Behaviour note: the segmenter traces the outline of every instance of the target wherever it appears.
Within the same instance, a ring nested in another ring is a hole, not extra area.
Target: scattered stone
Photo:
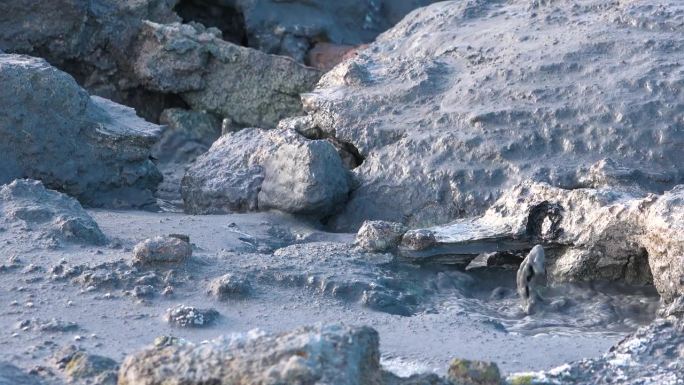
[[[0,222],[8,229],[1,236],[9,235],[16,239],[23,236],[17,235],[23,229],[30,229],[31,241],[26,243],[43,242],[52,245],[69,242],[98,245],[104,244],[107,240],[97,224],[81,206],[78,201],[64,194],[45,188],[41,182],[21,179],[0,187]]]
[[[502,380],[498,366],[494,363],[481,361],[475,361],[460,359],[454,359],[449,366],[447,377],[452,383],[462,385],[500,385]]]
[[[414,250],[418,251],[427,249],[433,246],[437,243],[435,235],[432,231],[424,229],[420,229],[418,230],[410,230],[404,233],[401,244],[410,250]]]
[[[298,384],[381,385],[381,372],[379,360],[379,340],[377,332],[367,327],[348,327],[337,325],[304,327],[288,332],[274,335],[256,331],[215,340],[200,345],[186,344],[164,344],[160,347],[152,347],[127,357],[122,364],[119,374],[119,385],[132,385],[136,384],[159,385],[170,383],[181,383],[186,385],[217,384],[260,384],[269,383]]]
[[[153,193],[162,176],[149,158],[150,148],[158,138],[160,128],[137,117],[134,110],[95,96],[91,97],[68,75],[49,65],[45,60],[21,55],[0,55],[0,81],[3,85],[0,95],[0,105],[7,112],[0,117],[0,134],[3,138],[0,149],[4,159],[0,168],[0,183],[8,183],[17,178],[33,178],[41,180],[47,187],[57,189],[77,198],[84,204],[91,206],[122,207],[142,207],[154,204]],[[53,90],[61,90],[58,96]]]
[[[221,39],[220,31],[214,28],[205,28],[199,24],[161,24],[145,21],[138,39],[137,55],[133,64],[134,73],[146,88],[154,91],[179,94],[193,109],[206,111],[231,120],[241,126],[273,128],[284,117],[301,115],[302,109],[299,94],[311,90],[320,77],[319,71],[299,64],[288,58],[270,55],[253,49],[236,45]]]
[[[401,241],[403,236],[408,230],[404,225],[395,222],[377,221],[365,221],[357,233],[355,243],[364,250],[372,252],[383,252],[397,248]]]
[[[184,240],[171,236],[158,236],[153,238],[147,239],[137,244],[133,250],[134,262],[144,264],[167,263],[178,263],[183,262],[192,255],[192,246]]]
[[[200,309],[189,306],[182,305],[178,305],[174,307],[167,309],[165,319],[170,325],[185,328],[199,328],[208,326],[214,323],[218,320],[219,314],[215,309]]]
[[[251,294],[252,290],[251,284],[246,278],[237,276],[233,274],[226,274],[215,279],[210,283],[209,290],[210,294],[220,300],[234,299],[247,297]]]

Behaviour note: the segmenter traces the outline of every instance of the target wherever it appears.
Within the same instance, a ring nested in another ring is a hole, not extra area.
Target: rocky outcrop
[[[368,385],[380,384],[381,378],[379,359],[379,340],[377,332],[367,327],[349,327],[337,325],[326,325],[300,328],[286,333],[272,335],[257,331],[215,340],[205,344],[173,344],[144,350],[125,359],[119,373],[119,385],[156,385],[175,383],[191,385],[214,384],[264,384],[268,383],[311,384]]]
[[[239,46],[222,40],[218,30],[205,28],[198,24],[187,25],[178,23],[163,25],[145,21],[141,32],[137,57],[133,64],[134,73],[146,88],[154,91],[179,94],[193,109],[207,111],[231,120],[238,125],[256,127],[274,127],[280,119],[300,113],[302,109],[298,94],[311,90],[321,74],[316,70],[299,64],[288,58],[265,54],[256,50]]]
[[[684,46],[676,0],[620,2],[593,0],[580,3],[456,1],[438,3],[414,11],[357,56],[342,63],[323,77],[314,91],[303,96],[305,110],[323,132],[355,147],[366,160],[354,171],[360,182],[344,211],[331,223],[335,229],[356,230],[365,219],[380,219],[404,222],[412,227],[431,225],[482,212],[507,188],[523,180],[532,179],[567,188],[598,187],[606,183],[638,183],[646,190],[659,193],[684,181],[679,155],[683,142],[681,115],[684,105],[678,89],[684,78],[677,65],[684,60],[684,51],[671,48]],[[613,159],[593,170],[591,166],[603,158]]]
[[[149,158],[150,148],[157,139],[159,132],[158,126],[146,122],[136,116],[133,110],[98,97],[91,97],[68,75],[52,67],[45,60],[19,55],[0,55],[0,104],[4,112],[0,115],[0,134],[3,139],[0,145],[3,160],[0,165],[0,183],[7,183],[17,178],[40,179],[47,187],[57,189],[77,198],[87,206],[140,207],[154,204],[153,193],[161,179],[158,170]]]
[[[0,187],[0,233],[0,237],[15,241],[22,240],[31,248],[39,244],[51,247],[67,242],[96,245],[103,244],[107,241],[97,224],[81,206],[77,200],[59,192],[46,189],[39,181],[27,180],[16,180],[11,183]]]
[[[286,212],[324,217],[334,212],[346,201],[350,183],[348,173],[334,147],[325,140],[308,140],[291,130],[278,130],[247,129],[224,135],[212,145],[211,149],[190,166],[182,182],[181,190],[186,212],[204,214],[255,211],[259,209],[275,208]]]
[[[684,321],[671,318],[655,320],[651,325],[640,329],[611,348],[609,352],[599,358],[593,359],[586,359],[561,366],[545,372],[511,374],[507,378],[507,383],[514,385],[522,384],[539,385],[555,384],[560,385],[573,385],[586,384],[601,385],[621,383],[628,384],[675,384],[684,382]]]
[[[11,364],[6,362],[0,362],[0,385],[41,385],[45,383],[38,376],[26,374],[22,370]]]
[[[407,247],[402,250],[409,258],[420,259],[440,257],[460,259],[486,252],[519,252],[529,249],[536,243],[541,243],[550,253],[547,269],[551,281],[590,281],[603,280],[642,284],[653,283],[667,302],[684,293],[684,274],[681,259],[684,254],[684,189],[679,186],[661,195],[645,194],[635,190],[601,188],[597,189],[587,188],[570,190],[553,187],[547,184],[527,182],[506,191],[498,201],[480,217],[461,219],[449,225],[417,230],[434,234],[435,241],[417,253]]]

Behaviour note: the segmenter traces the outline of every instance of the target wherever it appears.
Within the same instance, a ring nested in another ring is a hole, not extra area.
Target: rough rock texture
[[[54,359],[57,368],[63,371],[64,375],[69,383],[84,385],[117,385],[117,374],[119,366],[117,362],[110,358],[102,356],[90,354],[72,345],[62,349],[55,354]]]
[[[137,244],[133,251],[135,262],[143,264],[168,263],[175,263],[182,262],[189,258],[192,254],[192,247],[188,241],[174,236],[158,236],[153,238],[147,239]]]
[[[356,245],[367,251],[374,252],[382,252],[394,249],[400,244],[403,235],[408,230],[404,225],[395,222],[377,221],[365,221],[357,233],[355,241]]]
[[[671,0],[552,2],[518,0],[514,1],[446,1],[414,11],[356,57],[342,63],[323,77],[314,92],[303,95],[305,109],[320,129],[344,142],[353,144],[366,159],[355,171],[360,182],[344,212],[332,224],[337,229],[356,230],[365,219],[397,220],[415,226],[442,223],[464,215],[482,212],[506,187],[529,178],[565,187],[597,187],[606,182],[635,180],[651,191],[660,192],[684,181],[679,156],[684,139],[683,118],[684,102],[679,91],[684,80],[680,64],[684,59],[680,1]],[[609,157],[615,166],[590,171],[592,164]],[[615,173],[602,178],[605,170]]]
[[[179,94],[193,109],[207,111],[231,120],[238,125],[257,127],[275,127],[280,119],[299,114],[302,110],[299,94],[310,90],[321,75],[319,71],[299,64],[288,58],[266,54],[256,50],[236,45],[222,40],[217,29],[206,29],[197,23],[191,25],[178,23],[163,25],[145,21],[137,48],[139,53],[133,64],[134,72],[147,89],[162,92]]]
[[[167,95],[155,94],[141,88],[137,81],[130,76],[129,63],[133,46],[144,19],[164,23],[177,21],[178,17],[171,11],[175,0],[125,0],[115,1],[101,0],[83,1],[61,0],[36,0],[28,2],[3,1],[0,5],[0,48],[8,53],[22,53],[45,58],[54,65],[76,77],[77,81],[92,93],[134,107],[149,120],[156,121],[163,106],[172,101]]]
[[[136,116],[133,110],[98,97],[90,97],[69,75],[58,70],[41,59],[18,55],[0,55],[0,82],[3,86],[0,92],[0,128],[2,161],[0,165],[0,183],[6,183],[16,178],[40,179],[47,187],[65,192],[89,206],[136,207],[154,204],[152,194],[162,177],[149,158],[149,149],[159,136],[158,126],[146,122]]]
[[[494,363],[479,361],[474,361],[459,359],[454,359],[449,366],[447,377],[452,383],[462,385],[500,385],[502,380],[498,366]]]
[[[482,217],[460,219],[449,225],[414,231],[428,231],[435,235],[435,244],[430,246],[435,254],[454,253],[465,247],[472,253],[491,252],[491,244],[497,245],[498,251],[512,251],[528,249],[536,243],[543,243],[551,255],[547,267],[549,277],[554,281],[585,281],[604,280],[643,284],[653,283],[667,302],[684,293],[684,265],[681,260],[684,253],[684,188],[678,186],[662,195],[644,194],[632,189],[584,188],[570,190],[553,187],[546,183],[521,183],[506,192]],[[429,256],[432,250],[428,247],[426,252]]]
[[[193,307],[180,304],[172,308],[167,309],[165,316],[165,320],[170,324],[174,326],[186,328],[200,328],[209,326],[216,322],[220,314],[214,309],[200,309]]]
[[[332,145],[322,140],[311,141],[290,130],[247,129],[224,135],[214,143],[209,151],[201,156],[188,169],[182,181],[181,190],[186,212],[200,214],[254,211],[258,209],[277,208],[286,212],[324,216],[331,213],[346,200],[349,187],[348,173]]]
[[[305,61],[306,53],[318,42],[329,42],[340,44],[356,45],[374,40],[376,36],[396,23],[411,10],[435,1],[433,0],[345,0],[332,2],[327,0],[300,0],[290,1],[268,0],[238,0],[234,2],[244,14],[244,21],[249,45],[270,53],[290,56],[301,62]]]
[[[337,325],[305,327],[287,333],[272,335],[257,331],[215,340],[202,345],[180,344],[148,349],[130,356],[123,362],[119,374],[119,385],[159,385],[171,383],[190,385],[214,384],[218,385],[281,384],[313,384],[370,385],[379,384],[381,380],[379,357],[379,340],[377,332],[367,327],[348,327]]]
[[[231,273],[220,276],[212,281],[209,286],[209,293],[216,298],[220,300],[245,298],[250,295],[252,291],[252,288],[249,280]]]
[[[260,209],[275,208],[289,213],[310,215],[318,217],[326,217],[336,212],[343,203],[347,200],[350,187],[350,179],[339,155],[331,143],[323,140],[317,140],[280,145],[264,166],[264,178],[258,197],[258,204]]]
[[[72,242],[85,244],[100,245],[106,243],[106,238],[96,223],[81,206],[77,200],[59,192],[46,189],[41,182],[32,180],[16,180],[11,183],[0,187],[0,218],[1,236],[15,241],[30,236],[29,244],[34,247],[36,243],[44,243],[50,246],[57,245],[64,242]]]
[[[513,374],[507,377],[507,383],[514,385],[526,384],[535,385],[568,385],[591,384],[595,385],[614,384],[677,384],[684,383],[684,321],[671,318],[655,320],[651,325],[640,329],[620,342],[601,358],[593,359],[587,359],[558,367],[547,372],[537,373],[523,373]]]
[[[40,385],[44,383],[36,376],[26,374],[22,370],[11,364],[6,362],[0,362],[0,385]]]

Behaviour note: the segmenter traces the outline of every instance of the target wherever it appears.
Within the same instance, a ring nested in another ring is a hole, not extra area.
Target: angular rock
[[[684,75],[675,69],[684,59],[684,50],[671,50],[684,45],[682,37],[671,32],[680,26],[678,0],[640,1],[625,3],[592,0],[579,3],[456,1],[438,3],[414,11],[359,54],[326,73],[313,92],[303,95],[305,109],[321,131],[355,147],[366,160],[354,171],[359,182],[346,207],[331,223],[334,229],[354,231],[367,219],[399,221],[414,227],[428,226],[483,212],[506,188],[530,178],[566,188],[599,187],[604,183],[638,184],[644,189],[658,194],[684,181],[679,154],[684,141],[681,119],[684,103],[675,85],[684,81]],[[609,157],[615,166],[595,166],[596,176],[587,178],[593,165]]]
[[[250,295],[252,290],[250,282],[246,279],[242,277],[239,277],[233,274],[226,274],[215,279],[210,283],[209,290],[210,294],[220,300],[243,298]]]
[[[357,233],[355,243],[364,250],[372,252],[382,252],[394,249],[401,243],[402,236],[408,230],[404,225],[395,222],[377,221],[365,221]]]
[[[500,385],[502,380],[498,366],[494,363],[479,361],[473,361],[461,359],[454,359],[449,366],[447,377],[452,383],[462,385]]]
[[[209,326],[216,322],[220,314],[214,309],[199,309],[194,307],[182,305],[178,305],[174,307],[167,309],[165,316],[166,322],[173,326],[185,328],[200,328]]]
[[[230,43],[220,39],[220,31],[212,28],[206,29],[198,24],[182,24],[176,23],[163,25],[146,21],[139,37],[137,56],[133,65],[134,73],[146,88],[154,91],[179,94],[193,109],[207,111],[231,120],[240,126],[265,127],[275,127],[279,119],[290,116],[301,115],[302,108],[299,94],[311,90],[320,76],[317,70],[303,66],[288,58],[265,54],[259,51]]]
[[[326,141],[317,140],[290,144],[280,145],[264,166],[264,179],[258,196],[259,208],[264,209],[275,208],[289,213],[309,215],[319,217],[326,217],[339,210],[341,205],[347,200],[350,187],[350,179],[340,157],[333,146]]]
[[[91,97],[68,75],[50,66],[45,60],[19,55],[0,55],[0,81],[3,85],[0,95],[0,104],[4,112],[0,115],[0,135],[4,138],[0,144],[3,161],[0,165],[0,183],[7,183],[16,178],[28,178],[39,179],[47,186],[67,193],[89,206],[126,207],[141,207],[154,204],[153,193],[162,177],[149,158],[149,149],[159,136],[158,126],[146,122],[136,116],[134,110],[97,97]]]
[[[97,224],[81,206],[77,200],[59,192],[47,189],[39,181],[20,179],[9,184],[0,186],[0,222],[7,231],[2,237],[9,235],[16,240],[26,236],[32,238],[28,243],[38,242],[53,245],[65,242],[71,242],[95,245],[100,245],[106,243],[106,238]]]
[[[83,1],[61,0],[37,0],[29,2],[0,2],[0,48],[8,53],[20,53],[43,57],[58,68],[68,72],[91,93],[134,107],[148,120],[156,121],[164,106],[174,102],[172,97],[152,93],[141,88],[138,82],[131,76],[130,65],[134,42],[140,30],[143,20],[167,23],[180,20],[172,10],[175,1],[165,0],[127,0],[115,1],[103,0]]]
[[[192,254],[192,247],[189,242],[174,236],[158,236],[153,238],[147,239],[139,243],[135,246],[133,251],[134,257],[134,262],[144,264],[167,263],[178,263],[187,260]]]
[[[668,320],[658,319],[648,326],[641,328],[621,341],[602,357],[594,359],[586,359],[573,363],[564,365],[546,372],[520,373],[510,374],[506,379],[509,384],[521,384],[544,385],[548,384],[569,385],[589,384],[602,385],[622,383],[627,384],[675,384],[684,382],[684,320]]]
[[[291,130],[264,130],[254,128],[224,135],[214,143],[209,151],[201,156],[188,169],[182,181],[181,189],[186,213],[209,214],[254,211],[261,209],[276,208],[290,213],[324,216],[330,214],[346,199],[349,186],[348,174],[334,148],[326,141],[308,140]]]
[[[381,373],[379,361],[379,340],[377,332],[367,327],[348,327],[337,325],[326,325],[300,328],[286,333],[271,335],[257,331],[212,341],[202,345],[178,344],[144,350],[125,359],[119,373],[119,385],[158,385],[173,383],[191,385],[214,384],[218,385],[241,384],[262,384],[271,383],[296,384],[381,385]]]

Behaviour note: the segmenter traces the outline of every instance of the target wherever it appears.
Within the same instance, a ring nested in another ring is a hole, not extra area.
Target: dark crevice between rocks
[[[217,28],[223,32],[223,39],[232,43],[244,46],[248,46],[248,41],[246,27],[243,13],[235,7],[230,5],[227,1],[213,0],[180,0],[174,10],[183,20],[184,23],[195,22],[201,23],[206,27],[213,27]]]

